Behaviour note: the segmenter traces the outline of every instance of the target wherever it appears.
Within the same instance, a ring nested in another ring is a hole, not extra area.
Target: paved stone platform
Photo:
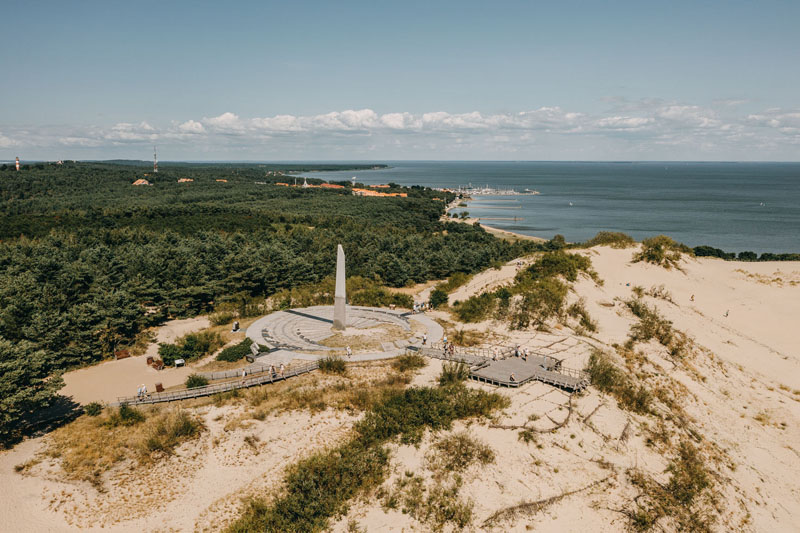
[[[267,346],[271,351],[256,358],[256,365],[287,364],[295,359],[314,361],[327,356],[325,353],[340,349],[325,346],[319,343],[337,333],[331,329],[333,324],[333,306],[315,306],[275,312],[257,320],[247,329],[246,335],[258,344]],[[408,338],[392,342],[382,341],[382,351],[355,353],[347,360],[362,361],[395,357],[402,354],[407,346],[420,344],[422,339],[412,333],[411,320],[421,325],[427,333],[429,343],[438,342],[443,336],[443,329],[438,323],[423,314],[411,314],[401,311],[369,307],[347,306],[347,327],[363,329],[377,327],[381,325],[396,325],[408,332]]]

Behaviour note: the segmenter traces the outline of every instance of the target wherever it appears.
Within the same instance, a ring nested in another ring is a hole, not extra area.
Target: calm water
[[[663,233],[691,246],[706,244],[730,251],[783,252],[800,252],[800,163],[673,163],[505,162],[390,162],[390,169],[370,171],[322,172],[306,175],[329,180],[343,180],[355,175],[360,182],[371,184],[394,182],[399,184],[450,187],[469,184],[521,190],[528,188],[541,191],[537,196],[476,197],[466,209],[472,216],[494,218],[515,217],[519,220],[484,220],[487,225],[545,238],[561,233],[569,241],[586,240],[602,230],[626,232],[637,239]]]

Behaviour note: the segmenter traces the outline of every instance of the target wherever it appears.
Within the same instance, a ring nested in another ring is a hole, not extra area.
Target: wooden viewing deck
[[[116,402],[110,406],[118,406],[123,404],[134,405],[141,405],[175,401],[212,395],[233,390],[282,381],[295,376],[310,372],[318,368],[318,362],[314,361],[308,364],[285,371],[283,376],[266,371],[261,371],[254,375],[249,375],[243,379],[238,379],[216,384],[212,384],[201,387],[156,393],[148,393],[143,399],[136,396],[118,397]]]
[[[513,348],[501,350],[505,358],[493,359],[477,353],[470,353],[463,349],[456,349],[454,354],[447,354],[439,345],[420,349],[421,354],[427,356],[445,360],[462,362],[470,366],[470,379],[498,386],[517,387],[531,381],[540,381],[569,391],[576,392],[582,390],[589,385],[589,376],[583,371],[565,368],[561,367],[561,361],[551,357],[539,355],[530,355],[525,362],[521,357],[508,356],[509,351],[513,354]],[[515,379],[511,380],[512,372]]]

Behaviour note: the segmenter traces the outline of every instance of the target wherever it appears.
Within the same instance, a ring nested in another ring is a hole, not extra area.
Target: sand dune
[[[696,343],[695,355],[678,365],[655,341],[637,346],[649,367],[681,395],[682,408],[698,436],[697,444],[716,458],[711,462],[720,496],[717,531],[800,531],[800,344],[796,341],[800,314],[800,263],[746,263],[684,258],[679,271],[630,261],[633,251],[601,247],[586,251],[604,284],[583,278],[575,284],[571,300],[582,298],[600,328],[588,338],[554,323],[550,332],[512,331],[495,321],[464,327],[490,330],[506,343],[520,343],[531,347],[560,344],[567,366],[582,368],[594,346],[613,352],[612,345],[624,343],[636,318],[622,305],[638,285],[646,290],[664,285],[661,297],[642,297]],[[627,473],[634,468],[664,482],[670,455],[651,442],[654,419],[622,409],[614,398],[592,388],[575,398],[539,382],[514,390],[500,390],[512,404],[492,422],[497,426],[532,425],[537,431],[536,442],[522,442],[517,431],[482,423],[457,423],[451,432],[425,436],[420,447],[392,445],[392,474],[383,487],[389,487],[409,470],[433,484],[424,461],[435,442],[446,434],[464,431],[492,448],[496,460],[485,466],[472,465],[464,474],[458,497],[473,504],[472,531],[624,531],[628,520],[621,512],[639,494]],[[48,437],[32,439],[0,455],[0,531],[66,531],[219,530],[240,512],[240,497],[276,487],[284,467],[314,449],[332,445],[344,436],[357,417],[331,408],[312,416],[302,410],[249,421],[246,428],[226,428],[226,422],[238,416],[231,406],[197,408],[210,430],[200,440],[187,444],[142,479],[122,490],[130,475],[123,469],[109,473],[107,483],[121,492],[98,493],[91,485],[65,481],[58,473],[58,461],[40,464],[23,475],[13,467],[33,457],[45,447]],[[355,501],[347,514],[331,524],[334,531],[346,531],[354,524],[368,531],[430,531],[430,525],[396,509],[386,509],[377,498]],[[453,297],[460,300],[510,281],[517,271],[512,264],[477,275]],[[486,522],[493,514],[521,503],[539,501],[549,503],[495,522]],[[433,384],[442,364],[434,359],[413,379],[415,384]],[[247,434],[258,434],[261,444],[257,455],[241,441]],[[92,383],[87,370],[85,385]]]

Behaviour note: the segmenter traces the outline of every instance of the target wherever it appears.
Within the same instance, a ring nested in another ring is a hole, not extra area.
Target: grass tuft
[[[442,369],[438,381],[440,386],[447,386],[459,383],[465,381],[469,376],[469,366],[461,362],[456,362],[444,361]]]
[[[340,356],[330,356],[319,360],[319,368],[322,373],[344,375],[346,372],[346,363]]]
[[[405,354],[393,360],[391,364],[393,369],[399,372],[404,372],[419,369],[425,367],[427,363],[426,359],[422,356],[418,354]]]

